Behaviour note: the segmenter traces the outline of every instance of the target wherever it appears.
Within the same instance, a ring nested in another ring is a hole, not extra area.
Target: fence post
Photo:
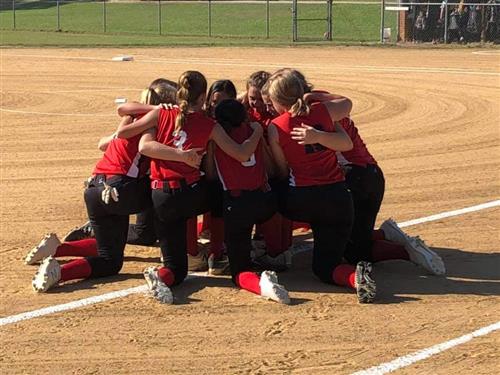
[[[384,44],[384,34],[385,16],[385,0],[381,0],[381,14],[380,33],[380,43]]]
[[[212,35],[212,19],[211,4],[211,0],[208,0],[208,36],[211,37]]]
[[[447,44],[448,38],[448,0],[445,0],[445,10],[444,25],[444,43]]]
[[[327,0],[327,10],[328,14],[327,16],[327,20],[328,26],[327,24],[328,29],[327,30],[327,40],[332,41],[333,35],[333,0]]]
[[[103,32],[106,33],[107,29],[107,17],[106,4],[106,0],[103,0]]]
[[[159,35],[163,34],[162,33],[161,24],[161,0],[158,0],[158,25]]]
[[[297,41],[297,0],[293,0],[292,5],[292,41],[295,42]]]
[[[270,0],[266,0],[266,38],[269,38],[270,36]]]
[[[12,1],[13,18],[13,28],[15,31],[16,27],[16,4],[15,0]]]
[[[59,0],[57,0],[56,7],[57,5],[57,30],[55,31],[61,31],[60,24],[60,4]]]

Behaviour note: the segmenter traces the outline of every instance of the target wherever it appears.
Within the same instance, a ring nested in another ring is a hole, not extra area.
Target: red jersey
[[[369,152],[365,144],[360,136],[356,127],[353,121],[349,118],[345,118],[341,120],[340,119],[340,123],[351,139],[353,144],[353,148],[349,151],[342,152],[338,152],[337,155],[340,164],[344,165],[351,164],[360,166],[365,167],[369,164],[373,164],[376,165],[377,163],[373,156]]]
[[[96,165],[93,174],[118,175],[124,175],[135,178],[146,175],[149,165],[149,158],[141,155],[138,150],[138,147],[142,134],[140,134],[128,139],[113,139],[109,144],[101,160]]]
[[[225,190],[255,190],[261,187],[267,182],[267,178],[262,153],[262,145],[260,141],[257,148],[248,161],[244,162],[240,162],[228,155],[217,146],[215,152],[215,160],[218,173],[221,181]],[[229,135],[235,141],[240,144],[249,138],[253,134],[253,130],[248,124],[244,124],[239,127],[232,129]]]
[[[174,135],[175,124],[175,120],[180,110],[175,107],[171,109],[160,109],[157,128],[157,141],[169,146],[184,150],[195,148],[199,148],[206,149],[209,138],[215,125],[215,121],[200,112],[191,113],[187,114],[183,129],[178,133]],[[180,180],[185,179],[187,184],[191,184],[199,180],[201,175],[199,169],[190,166],[182,162],[154,159],[151,162],[151,180]]]
[[[288,111],[284,113],[271,122],[277,126],[279,137],[279,143],[283,150],[290,170],[290,186],[310,186],[330,184],[344,180],[343,174],[338,164],[335,152],[319,144],[305,145],[301,145],[296,141],[291,139],[290,133],[294,127],[299,127],[304,123],[317,129],[330,132],[334,132],[334,127],[327,109],[323,104],[318,103],[311,106],[311,110],[309,115],[292,117]]]
[[[262,114],[258,112],[255,108],[249,108],[247,114],[248,112],[248,117],[250,122],[257,122],[264,128],[262,129],[267,129],[268,125],[272,122],[273,116],[268,113]]]

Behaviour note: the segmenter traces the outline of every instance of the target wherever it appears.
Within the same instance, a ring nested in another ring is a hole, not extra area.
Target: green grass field
[[[211,37],[209,37],[208,3],[161,3],[161,36],[159,24],[159,6],[155,3],[106,3],[106,17],[104,30],[103,4],[99,2],[61,3],[59,17],[60,32],[58,32],[57,9],[54,1],[19,2],[16,6],[14,31],[14,14],[4,0],[0,11],[1,45],[42,45],[83,46],[96,45],[100,46],[113,45],[160,45],[279,44],[287,44],[291,42],[292,20],[290,4],[270,4],[270,18],[269,39],[266,39],[266,3],[258,4],[224,4],[216,3],[211,5]],[[363,5],[339,4],[333,6],[333,38],[335,42],[375,42],[379,40],[380,5]],[[326,21],[298,21],[299,38],[304,41],[320,41],[327,28]],[[298,18],[326,18],[326,4],[299,4]],[[395,28],[395,14],[390,14],[385,26]]]

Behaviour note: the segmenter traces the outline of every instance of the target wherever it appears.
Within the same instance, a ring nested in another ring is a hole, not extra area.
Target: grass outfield
[[[104,45],[159,45],[172,44],[176,45],[225,44],[290,44],[292,27],[291,6],[287,4],[271,4],[270,9],[270,38],[266,40],[266,8],[265,1],[261,4],[212,4],[212,38],[208,38],[208,7],[206,3],[178,4],[163,4],[161,8],[161,22],[162,36],[159,35],[158,20],[158,5],[154,3],[130,3],[126,4],[106,3],[106,33],[103,27],[103,3],[65,3],[60,6],[60,27],[62,32],[57,32],[57,9],[52,2],[20,3],[15,13],[16,31],[13,31],[14,19],[12,11],[7,9],[0,11],[0,23],[2,31],[1,45],[52,45],[75,46]],[[333,37],[335,42],[377,42],[379,38],[380,5],[362,5],[340,4],[333,7]],[[326,30],[326,21],[298,21],[299,37],[304,40],[321,40]],[[326,4],[299,4],[299,18],[326,18]],[[396,15],[391,13],[385,25],[395,29]]]

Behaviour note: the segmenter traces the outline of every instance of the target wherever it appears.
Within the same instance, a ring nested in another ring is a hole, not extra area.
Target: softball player
[[[45,257],[32,281],[33,289],[38,292],[44,292],[61,282],[70,280],[110,276],[117,274],[121,269],[123,262],[123,254],[128,232],[129,220],[129,215],[143,211],[151,206],[151,192],[149,180],[146,174],[150,162],[139,154],[138,149],[140,134],[128,139],[113,139],[109,144],[102,158],[97,164],[85,190],[84,197],[89,218],[97,245],[97,254],[92,254],[89,246],[86,253],[82,251],[81,255],[88,255],[84,258],[73,260],[61,266],[52,256],[66,254],[61,246],[56,246],[58,241],[53,239],[44,241],[29,253],[26,262],[33,263]],[[195,165],[200,162],[196,152],[171,149],[166,151],[172,159],[187,162]],[[160,99],[165,101],[172,87],[165,84],[158,94]],[[122,120],[120,126],[124,126],[132,121],[131,116]]]
[[[281,176],[289,178],[289,185],[285,195],[280,196],[280,208],[285,216],[291,219],[310,223],[314,237],[313,260],[313,272],[321,281],[350,287],[356,290],[359,302],[364,303],[373,301],[376,293],[376,286],[370,275],[372,265],[367,262],[360,262],[355,266],[341,263],[350,236],[353,219],[353,208],[352,199],[345,183],[343,174],[338,164],[335,152],[331,150],[347,151],[352,148],[352,141],[340,125],[333,122],[348,116],[352,107],[352,102],[346,98],[331,102],[314,104],[310,106],[303,100],[304,90],[300,81],[291,72],[282,72],[271,76],[269,83],[269,95],[274,107],[281,115],[273,120],[268,130],[270,145]],[[303,124],[322,129],[321,140],[327,147],[320,144],[305,145],[292,139],[292,131]]]
[[[187,219],[208,211],[211,207],[208,184],[201,176],[199,169],[185,164],[165,160],[163,152],[166,146],[172,146],[181,151],[190,148],[205,152],[208,141],[212,140],[227,153],[241,162],[248,160],[255,149],[262,134],[262,128],[256,123],[254,133],[244,143],[238,144],[231,139],[220,125],[216,124],[214,120],[206,116],[202,110],[206,97],[207,82],[201,72],[187,71],[180,76],[178,84],[177,99],[179,107],[155,109],[136,122],[119,129],[118,136],[133,137],[147,130],[140,141],[140,152],[153,158],[151,165],[151,177],[152,197],[156,215],[158,236],[163,257],[163,267],[148,267],[143,273],[152,295],[162,303],[173,303],[173,297],[169,287],[180,284],[187,275],[186,226]]]
[[[267,221],[276,211],[276,201],[268,183],[262,152],[262,142],[259,142],[257,149],[247,161],[243,162],[236,160],[217,147],[215,151],[215,160],[218,173],[224,188],[224,211],[225,241],[230,263],[230,268],[233,282],[241,288],[278,302],[288,304],[290,300],[287,291],[278,282],[275,272],[265,271],[259,276],[251,271],[252,263],[250,256],[252,247],[251,236],[253,225]],[[236,100],[224,100],[215,109],[216,119],[234,141],[242,142],[251,135],[252,130],[247,121],[247,116],[244,106]]]
[[[352,232],[344,256],[349,263],[355,264],[361,261],[375,262],[396,259],[409,260],[436,275],[443,275],[445,271],[445,266],[440,256],[427,247],[420,238],[407,236],[392,219],[386,220],[378,231],[374,231],[375,222],[383,199],[385,188],[385,181],[384,176],[374,157],[370,154],[353,121],[349,118],[343,118],[340,123],[353,142],[352,150],[337,153],[338,159],[344,170],[347,184],[353,199],[355,213]],[[293,138],[305,144],[313,144],[317,142],[316,137],[318,131],[311,127],[303,126],[292,132]],[[322,91],[314,91],[306,93],[304,99],[309,102],[323,102],[340,98],[339,96]],[[298,75],[299,79],[304,76]]]

